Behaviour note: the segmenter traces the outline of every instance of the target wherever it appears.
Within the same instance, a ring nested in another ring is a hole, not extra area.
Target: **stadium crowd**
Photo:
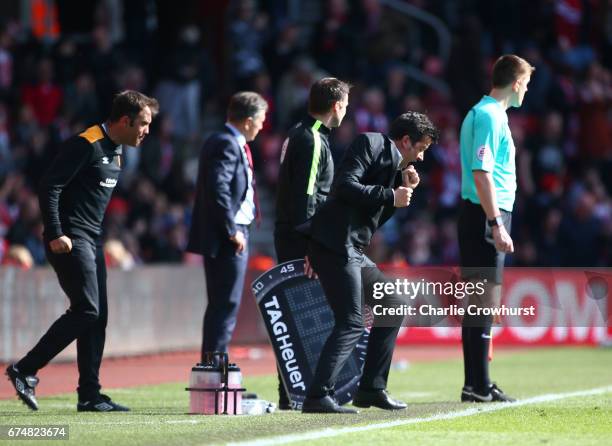
[[[410,206],[397,212],[372,243],[371,258],[382,263],[418,265],[457,265],[456,214],[460,197],[459,126],[470,106],[489,90],[488,68],[501,53],[516,52],[536,67],[523,108],[509,112],[517,152],[518,188],[512,231],[516,252],[510,262],[522,266],[611,266],[612,253],[612,2],[603,0],[405,1],[438,17],[451,30],[452,44],[446,58],[432,29],[386,5],[384,0],[328,0],[320,2],[233,1],[222,13],[225,21],[214,29],[186,7],[173,33],[164,27],[165,2],[100,0],[93,10],[90,29],[69,32],[61,29],[40,29],[9,18],[0,25],[0,262],[28,266],[45,264],[41,219],[36,192],[38,181],[66,137],[106,118],[113,93],[129,88],[146,92],[160,100],[161,112],[142,148],[125,150],[126,166],[105,217],[108,260],[126,268],[139,263],[186,261],[184,250],[193,197],[198,153],[205,136],[224,122],[223,105],[230,93],[247,88],[261,93],[269,103],[269,118],[253,148],[259,185],[274,194],[281,146],[289,127],[302,117],[311,83],[328,74],[352,83],[348,116],[331,137],[336,162],[357,132],[386,131],[391,118],[406,110],[426,112],[441,130],[441,138],[417,168],[423,181]],[[253,254],[272,255],[272,246],[261,244],[252,247]],[[274,215],[262,215],[271,222]]]

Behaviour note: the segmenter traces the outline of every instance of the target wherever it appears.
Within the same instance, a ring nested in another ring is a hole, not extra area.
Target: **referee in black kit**
[[[281,263],[306,257],[308,240],[304,234],[297,232],[295,228],[307,221],[327,198],[333,179],[334,165],[330,149],[329,137],[332,128],[339,127],[346,113],[350,85],[335,78],[328,77],[319,80],[313,84],[310,90],[308,105],[308,116],[290,130],[282,148],[277,195],[274,239],[277,261]],[[292,407],[279,375],[279,408],[283,410],[291,410]]]
[[[34,390],[39,381],[35,374],[76,339],[77,343],[77,360],[79,373],[77,410],[95,412],[126,411],[130,409],[114,402],[107,396],[100,393],[99,372],[104,348],[107,319],[107,278],[101,241],[101,227],[104,214],[121,171],[122,145],[138,147],[149,132],[149,125],[158,111],[158,101],[135,91],[125,91],[115,95],[110,116],[106,123],[95,125],[67,140],[41,181],[39,200],[44,222],[44,236],[47,258],[57,274],[60,285],[70,301],[69,309],[56,320],[30,352],[18,362],[8,366],[6,372],[20,399],[33,410],[39,409]]]
[[[375,282],[386,280],[379,269],[364,253],[375,231],[391,217],[397,207],[409,206],[412,191],[419,183],[418,173],[409,163],[422,160],[426,149],[437,139],[438,132],[428,118],[420,113],[408,112],[400,116],[391,123],[389,136],[378,133],[359,134],[347,150],[336,175],[329,198],[312,218],[310,230],[311,241],[307,250],[313,269],[317,273],[334,316],[335,325],[323,348],[302,409],[303,413],[356,413],[354,409],[341,407],[333,398],[337,377],[363,332],[365,322],[362,314],[363,288],[368,289]],[[395,342],[402,317],[395,326],[374,326],[370,333],[363,374],[352,405],[359,407],[376,407],[388,410],[405,409],[407,405],[390,397],[386,388]]]
[[[492,89],[469,111],[462,124],[460,138],[460,151],[462,174],[461,203],[458,222],[458,234],[462,275],[465,280],[486,282],[483,296],[472,295],[468,303],[481,308],[499,307],[505,255],[514,251],[513,242],[510,236],[511,214],[514,204],[516,185],[515,148],[509,126],[506,110],[511,107],[521,107],[534,68],[525,60],[515,55],[506,55],[499,58],[494,65],[492,76]],[[463,320],[462,335],[465,380],[460,399],[465,402],[511,402],[515,400],[506,394],[489,378],[489,350],[493,320],[492,316],[466,315]]]

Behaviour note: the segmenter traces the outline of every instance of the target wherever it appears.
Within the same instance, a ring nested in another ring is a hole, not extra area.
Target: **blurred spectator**
[[[212,71],[208,65],[208,61],[205,53],[201,46],[201,37],[199,29],[194,24],[181,29],[177,49],[168,55],[168,59],[164,67],[164,74],[156,89],[156,94],[165,113],[169,115],[173,124],[172,128],[173,136],[184,142],[195,141],[200,129],[200,115],[202,91],[202,86],[209,88],[210,84]]]
[[[26,247],[31,255],[35,263],[40,265],[46,263],[44,244],[42,237],[42,220],[38,204],[38,199],[34,194],[27,192],[22,192],[22,197],[19,206],[18,214],[11,228],[5,237],[11,245],[22,245]]]
[[[537,250],[537,260],[534,265],[543,266],[557,265],[564,249],[559,242],[559,230],[562,218],[562,213],[560,209],[552,207],[545,212],[544,217],[541,222],[541,228],[539,228],[540,236],[538,237]]]
[[[553,74],[551,68],[545,61],[542,56],[541,51],[535,44],[530,42],[522,52],[522,57],[529,61],[531,65],[535,67],[537,75],[534,75],[529,84],[529,94],[525,96],[525,100],[521,108],[525,111],[531,113],[541,113],[547,110],[553,79]]]
[[[603,266],[601,255],[602,243],[601,222],[597,217],[595,213],[596,203],[595,196],[591,193],[583,189],[578,188],[575,192],[576,197],[569,214],[565,215],[561,223],[559,240],[562,250],[561,266],[565,266],[586,267]]]
[[[177,148],[177,139],[173,136],[174,132],[174,123],[172,117],[168,115],[162,115],[154,122],[152,138],[147,138],[143,143],[141,159],[141,171],[159,187],[162,186],[170,173],[176,156]]]
[[[439,262],[442,265],[452,266],[458,264],[459,260],[459,254],[456,223],[453,218],[447,218],[441,221],[437,242]]]
[[[531,239],[525,240],[517,240],[516,253],[513,260],[513,266],[520,267],[525,267],[532,266],[536,264],[538,259],[538,255],[536,247]]]
[[[612,128],[610,124],[610,113],[612,109],[612,74],[597,63],[593,63],[589,67],[584,81],[580,88],[579,95],[579,107],[578,112],[580,123],[579,137],[583,154],[594,160],[612,159]]]
[[[276,84],[282,77],[286,69],[292,65],[294,60],[304,51],[304,46],[302,42],[302,30],[299,24],[290,20],[280,25],[280,27],[277,38],[270,38],[264,52],[267,67],[270,73],[271,81]]]
[[[34,112],[33,107],[24,103],[18,111],[18,116],[16,124],[14,127],[14,135],[16,142],[23,143],[27,143],[32,140],[35,133],[38,132],[39,128]]]
[[[74,39],[67,37],[61,39],[55,47],[54,58],[56,62],[56,78],[59,84],[64,88],[70,85],[78,75],[79,71],[84,65],[82,60],[80,60],[77,44]]]
[[[7,110],[4,104],[0,102],[0,179],[4,178],[14,168],[10,143],[10,138],[8,130],[8,121]]]
[[[355,129],[355,124],[351,117],[346,117],[339,128],[331,134],[330,148],[335,166],[339,166],[341,160],[344,154],[345,149],[350,145],[356,134]]]
[[[229,36],[231,69],[233,74],[236,90],[247,90],[252,89],[252,82],[255,75],[264,69],[264,63],[262,53],[266,38],[267,16],[257,10],[255,0],[236,0],[235,16],[229,23]]]
[[[112,268],[119,268],[126,271],[131,269],[136,265],[133,257],[120,240],[116,239],[110,239],[105,242],[103,248],[107,267]]]
[[[109,31],[105,26],[99,25],[94,28],[91,34],[92,44],[86,53],[89,57],[87,61],[87,65],[95,77],[96,90],[100,109],[100,115],[104,118],[109,115],[110,109],[108,98],[112,96],[117,90],[115,76],[117,71],[123,62],[122,52],[114,46]]]
[[[26,247],[21,245],[11,245],[6,254],[2,259],[0,265],[5,266],[15,266],[25,270],[31,269],[34,264],[32,256]]]
[[[22,92],[22,102],[30,106],[33,110],[39,124],[43,126],[48,126],[57,118],[60,106],[62,105],[63,94],[60,88],[53,82],[53,75],[54,65],[52,59],[43,59],[38,63],[37,74],[37,83],[24,86]]]
[[[306,104],[311,85],[320,78],[325,77],[326,73],[317,68],[312,59],[304,56],[302,56],[295,60],[289,71],[282,78],[277,93],[277,108],[278,126],[282,129],[286,129],[290,122],[299,121]]]
[[[327,0],[321,12],[321,19],[314,31],[313,53],[317,63],[321,68],[339,78],[350,78],[354,74],[355,52],[355,43],[358,38],[358,31],[350,22],[351,17],[347,0]]]
[[[279,133],[273,133],[271,134],[262,134],[259,138],[260,158],[259,163],[262,164],[263,174],[265,180],[268,185],[275,186],[277,182],[279,169],[280,165],[279,161],[281,148],[285,137]]]
[[[433,240],[435,236],[435,227],[425,218],[419,218],[412,223],[408,232],[407,246],[405,251],[407,258],[409,264],[415,266],[436,264],[439,262],[435,258],[432,250]]]
[[[385,110],[386,116],[398,116],[405,111],[403,107],[404,98],[407,92],[406,84],[407,84],[406,76],[401,65],[392,65],[387,72],[385,88],[386,105]]]
[[[550,112],[544,116],[541,126],[541,132],[534,136],[534,140],[532,143],[532,151],[534,155],[533,165],[538,189],[543,191],[550,192],[562,182],[565,171],[565,162],[564,149],[563,145],[565,141],[562,116],[557,112]]]
[[[29,5],[29,10],[27,10],[31,23],[31,28],[32,32],[36,38],[46,43],[50,43],[56,40],[60,34],[60,27],[58,19],[58,15],[57,6],[55,1],[41,0],[32,0],[24,5],[24,11]]]
[[[100,120],[98,99],[95,88],[95,81],[91,73],[83,72],[76,77],[74,81],[66,88],[65,101],[65,107],[67,112],[70,117],[77,117],[85,126],[92,125]]]
[[[264,98],[268,105],[268,111],[266,116],[266,120],[263,125],[261,132],[263,134],[270,132],[276,127],[276,107],[273,88],[272,90],[272,82],[270,77],[264,70],[256,75],[253,81],[253,91],[257,92]]]
[[[420,38],[420,31],[410,16],[405,14],[398,14],[395,10],[383,7],[380,0],[362,0],[361,28],[366,31],[363,36],[363,43],[368,60],[364,67],[367,71],[367,78],[369,82],[375,82],[384,75],[384,69],[389,63],[398,62],[419,65],[423,58],[423,47]]]
[[[439,212],[447,213],[458,208],[461,188],[461,169],[459,157],[459,142],[457,136],[457,131],[453,128],[447,127],[441,130],[440,142],[431,149],[434,160],[436,165],[432,173],[430,194],[439,208]]]
[[[482,25],[475,15],[467,13],[463,15],[460,27],[454,34],[453,45],[450,58],[447,67],[447,76],[459,115],[464,116],[473,104],[487,91],[489,86],[486,81],[488,72],[482,48],[483,36]]]
[[[375,132],[386,133],[388,128],[389,119],[385,113],[385,96],[382,90],[378,88],[371,88],[364,92],[362,104],[355,110],[355,117],[356,129],[358,133],[369,132]]]
[[[585,10],[590,8],[589,2],[585,2],[581,0],[556,0],[554,13],[555,25],[555,34],[557,41],[557,47],[554,51],[554,57],[559,61],[575,70],[582,70],[594,60],[595,54],[592,47],[584,44],[582,37],[583,32],[582,27],[584,26],[588,27],[584,20],[589,17]]]
[[[13,57],[11,51],[13,42],[9,27],[7,24],[0,24],[0,99],[4,98],[9,94],[9,90],[12,86],[13,82]]]

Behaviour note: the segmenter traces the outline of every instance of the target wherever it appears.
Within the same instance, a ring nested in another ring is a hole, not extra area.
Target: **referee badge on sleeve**
[[[477,156],[478,160],[483,161],[487,161],[491,158],[491,153],[490,149],[486,146],[481,146],[477,151]]]

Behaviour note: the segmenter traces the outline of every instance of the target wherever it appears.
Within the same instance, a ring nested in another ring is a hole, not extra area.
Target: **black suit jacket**
[[[196,194],[188,243],[187,251],[204,255],[216,256],[222,243],[229,241],[229,237],[236,233],[235,216],[246,196],[248,185],[248,166],[243,157],[242,150],[230,129],[226,127],[224,131],[213,134],[206,140],[200,154]]]
[[[389,219],[395,210],[393,189],[401,185],[401,173],[398,169],[402,157],[393,141],[388,137],[379,133],[366,133],[358,136],[347,150],[336,175],[329,198],[312,219],[309,232],[313,239],[329,249],[350,258],[361,255],[357,251],[361,251],[369,245],[372,236],[376,229]]]

